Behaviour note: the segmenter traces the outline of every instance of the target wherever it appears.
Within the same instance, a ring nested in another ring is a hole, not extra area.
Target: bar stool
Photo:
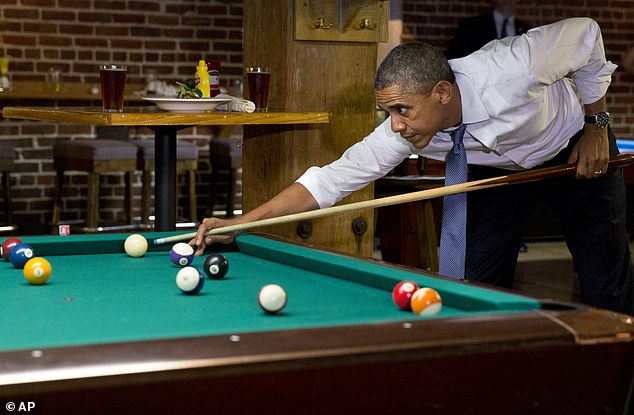
[[[101,230],[98,226],[99,220],[99,209],[100,180],[102,175],[114,173],[125,173],[125,204],[124,211],[127,225],[133,226],[133,174],[137,167],[137,146],[126,141],[97,138],[60,141],[53,145],[53,163],[56,171],[54,204],[52,219],[52,223],[55,227],[60,224],[62,207],[62,198],[64,183],[64,174],[68,171],[79,171],[88,173],[87,191],[86,227],[81,230],[88,232],[95,232]]]
[[[199,152],[196,144],[192,142],[184,140],[177,140],[177,160],[176,162],[177,174],[185,174],[188,187],[189,207],[189,219],[193,222],[197,222],[197,207],[196,176],[198,168],[198,164]],[[152,175],[155,170],[155,144],[153,140],[146,140],[141,139],[129,141],[139,147],[138,155],[137,168],[143,172],[142,177],[142,189],[141,226],[149,226],[149,220],[151,207],[152,179]]]
[[[15,150],[13,144],[0,142],[0,171],[2,175],[3,200],[4,204],[4,218],[5,226],[0,226],[0,231],[5,232],[15,230],[16,227],[12,224],[13,222],[11,204],[10,177],[10,173],[14,168]]]
[[[233,216],[234,209],[237,207],[241,208],[241,203],[239,199],[238,184],[242,167],[242,137],[232,137],[230,138],[224,138],[212,139],[210,142],[211,185],[210,198],[210,208],[213,209],[216,204],[216,200],[220,190],[221,176],[222,172],[226,172],[225,212],[227,217]]]

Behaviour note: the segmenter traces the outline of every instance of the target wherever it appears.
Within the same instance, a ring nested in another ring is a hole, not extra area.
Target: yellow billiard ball
[[[148,243],[145,237],[139,234],[132,234],[126,238],[124,245],[125,252],[131,257],[140,257],[144,255],[147,251],[148,247]]]
[[[52,268],[50,264],[46,259],[39,257],[34,257],[27,261],[24,267],[23,272],[24,276],[29,283],[35,285],[40,285],[44,284],[48,281],[52,274]]]

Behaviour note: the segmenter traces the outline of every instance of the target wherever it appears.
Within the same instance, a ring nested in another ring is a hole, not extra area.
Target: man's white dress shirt
[[[551,159],[568,144],[569,138],[583,128],[583,104],[594,103],[605,95],[616,65],[606,60],[600,28],[596,22],[588,18],[572,18],[530,30],[524,35],[492,41],[471,55],[449,61],[461,93],[463,122],[468,125],[464,138],[469,163],[514,170],[529,169]],[[446,132],[438,132],[424,149],[417,149],[391,130],[389,117],[369,135],[348,149],[341,158],[323,167],[311,167],[297,181],[306,187],[322,208],[332,205],[352,192],[385,175],[412,153],[443,161],[452,146],[451,136]]]

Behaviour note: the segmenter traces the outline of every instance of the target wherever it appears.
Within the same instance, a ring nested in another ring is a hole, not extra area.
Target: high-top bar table
[[[328,123],[331,115],[327,112],[278,112],[256,113],[218,112],[183,113],[167,112],[151,106],[143,107],[126,107],[122,113],[105,113],[98,107],[8,107],[3,108],[3,118],[46,121],[60,123],[73,123],[106,126],[146,126],[155,132],[155,231],[168,231],[175,230],[176,218],[176,196],[174,190],[176,186],[176,142],[178,130],[194,126],[207,125],[259,125]]]

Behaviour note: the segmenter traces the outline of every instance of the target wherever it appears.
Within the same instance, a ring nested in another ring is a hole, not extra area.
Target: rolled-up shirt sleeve
[[[301,184],[308,190],[318,203],[320,208],[330,207],[351,193],[364,187],[371,182],[385,175],[411,154],[411,150],[399,134],[394,134],[390,128],[390,120],[389,118],[370,134],[344,152],[341,158],[323,167],[311,167],[296,181]]]
[[[600,28],[596,22],[589,18],[572,18],[530,30],[524,39],[527,43],[529,51],[528,57],[531,70],[536,79],[545,84],[550,84],[562,78],[567,74],[571,74],[576,86],[579,96],[584,104],[589,104],[597,101],[605,95],[611,82],[611,77],[617,66],[606,59],[604,46]]]
[[[593,37],[585,39],[584,43],[591,51],[588,61],[585,65],[573,72],[572,76],[575,81],[576,86],[581,99],[584,104],[590,104],[595,102],[602,98],[606,93],[611,82],[611,76],[618,66],[606,60],[605,52],[601,32],[597,23],[591,20],[593,28]]]

